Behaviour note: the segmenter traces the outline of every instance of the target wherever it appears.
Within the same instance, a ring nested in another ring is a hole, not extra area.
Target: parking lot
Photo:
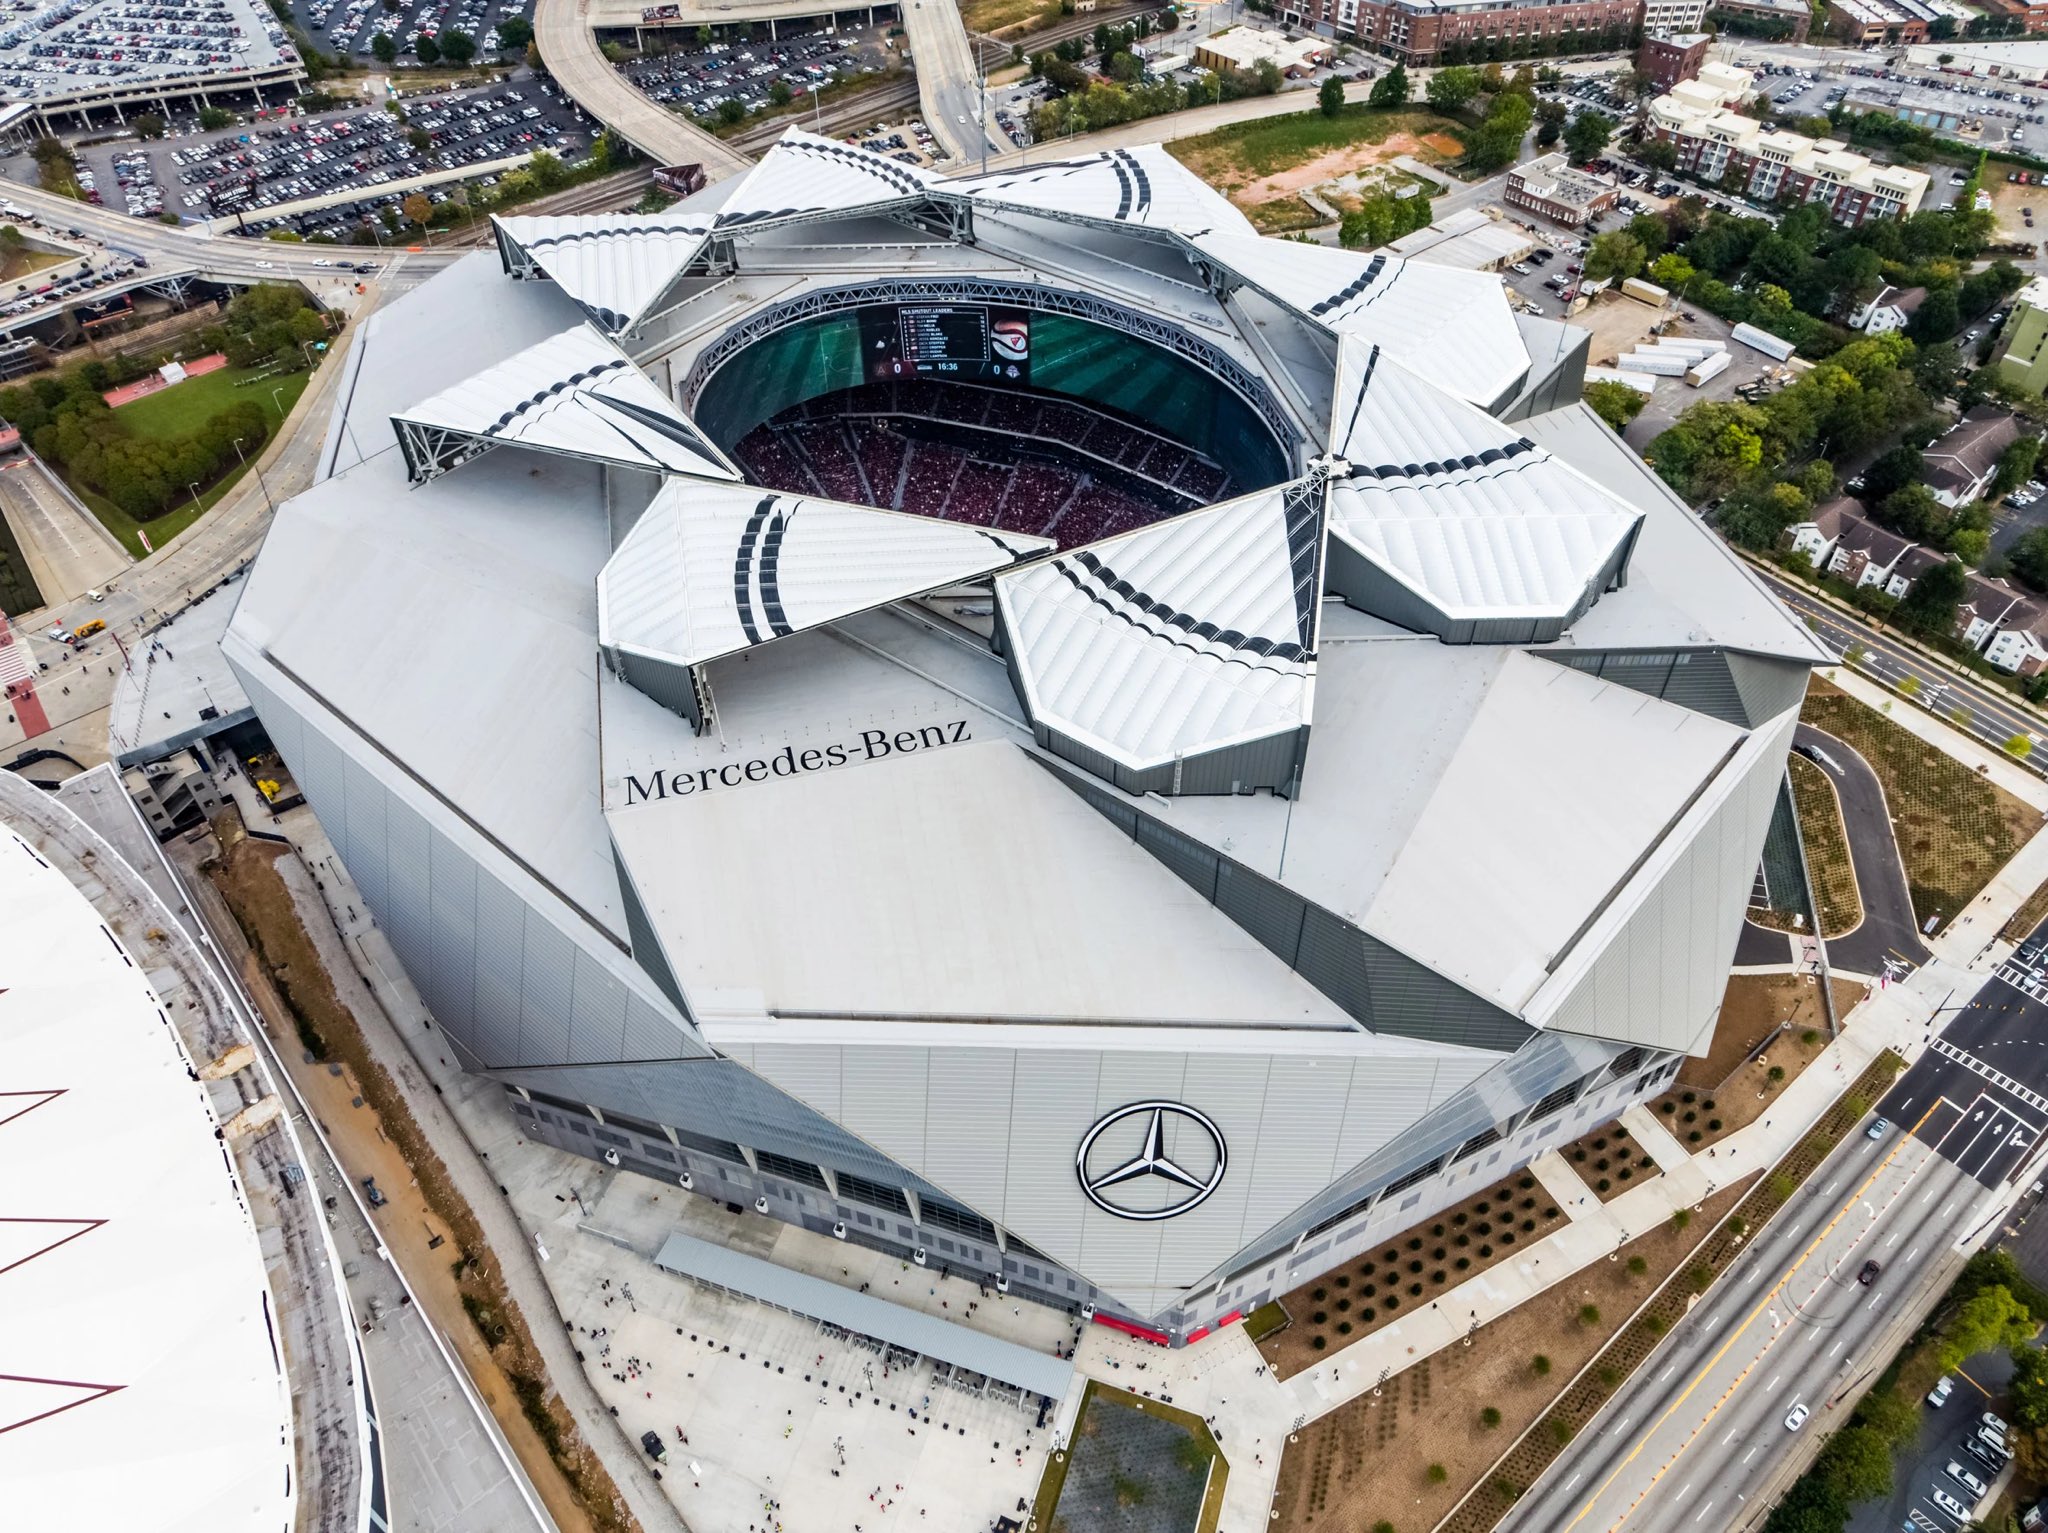
[[[834,80],[882,70],[893,56],[884,25],[874,27],[850,26],[831,31],[779,26],[775,43],[698,43],[693,33],[666,30],[649,34],[649,55],[618,66],[620,72],[647,97],[673,110],[708,119],[730,100],[751,112],[769,104],[774,87],[781,82],[797,97]]]
[[[498,29],[502,21],[516,16],[530,26],[535,0],[431,0],[423,5],[401,2],[392,9],[381,0],[291,0],[293,15],[310,36],[336,53],[370,55],[376,35],[389,35],[401,56],[416,55],[421,36],[439,37],[449,31],[461,31],[476,41],[479,58],[497,55],[504,44]]]
[[[303,236],[326,233],[343,238],[360,223],[365,210],[398,194],[368,195],[358,203],[280,219],[261,217],[265,208],[360,187],[364,190],[428,173],[550,150],[566,160],[580,158],[590,145],[591,125],[578,108],[562,99],[551,82],[523,79],[476,90],[408,98],[405,122],[386,111],[361,109],[279,121],[207,134],[185,133],[157,142],[103,145],[81,152],[82,169],[101,203],[146,218],[169,212],[189,221],[241,213],[254,233],[282,226]],[[435,202],[452,195],[445,185],[426,194]]]
[[[72,95],[98,87],[133,85],[159,79],[266,68],[295,59],[283,29],[260,0],[100,0],[88,6],[80,0],[38,5],[9,0],[0,9],[0,95],[10,100]]]

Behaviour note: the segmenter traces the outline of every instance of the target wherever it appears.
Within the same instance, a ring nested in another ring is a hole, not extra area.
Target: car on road
[[[1807,1405],[1802,1402],[1794,1405],[1784,1420],[1785,1429],[1790,1432],[1797,1432],[1808,1418],[1810,1412]]]
[[[1931,1492],[1930,1498],[1939,1509],[1959,1522],[1967,1521],[1970,1514],[1959,1501],[1937,1486]]]
[[[1926,1397],[1926,1402],[1930,1407],[1938,1409],[1944,1406],[1952,1394],[1954,1386],[1953,1381],[1949,1376],[1943,1375]]]
[[[1946,1473],[1975,1497],[1981,1500],[1988,1492],[1988,1485],[1984,1480],[1958,1462],[1950,1460],[1946,1466]]]
[[[1858,1274],[1857,1281],[1860,1286],[1868,1286],[1872,1284],[1881,1272],[1881,1264],[1873,1258],[1864,1263]]]
[[[1888,1121],[1881,1117],[1874,1120],[1866,1132],[1866,1138],[1875,1141],[1883,1138],[1890,1128]]]

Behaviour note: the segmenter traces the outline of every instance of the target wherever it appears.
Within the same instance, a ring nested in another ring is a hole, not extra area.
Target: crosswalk
[[[2032,1090],[1975,1056],[1948,1043],[1946,1039],[1935,1039],[1929,1050],[1952,1060],[1979,1075],[2016,1101],[2023,1103],[2041,1113],[2048,1113],[2048,1098]]]

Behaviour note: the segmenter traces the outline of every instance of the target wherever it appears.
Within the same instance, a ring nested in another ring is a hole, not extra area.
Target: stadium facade
[[[1816,646],[1580,400],[1585,333],[1510,311],[1496,277],[1270,239],[1159,149],[1117,151],[952,181],[794,131],[752,170],[660,215],[501,219],[498,240],[372,318],[353,347],[317,485],[280,509],[223,647],[443,1032],[470,1068],[502,1082],[525,1133],[729,1204],[1186,1341],[1656,1092],[1709,1039]]]

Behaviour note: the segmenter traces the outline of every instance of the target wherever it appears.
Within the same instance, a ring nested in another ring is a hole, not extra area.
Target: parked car
[[[1931,1492],[1930,1498],[1939,1509],[1959,1522],[1967,1521],[1970,1515],[1967,1509],[1955,1498],[1937,1486]]]
[[[1944,1374],[1925,1398],[1930,1407],[1938,1409],[1945,1405],[1954,1390],[1953,1380]]]
[[[1950,1461],[1946,1466],[1946,1473],[1975,1497],[1981,1500],[1988,1492],[1988,1485],[1984,1480],[1958,1462]]]

